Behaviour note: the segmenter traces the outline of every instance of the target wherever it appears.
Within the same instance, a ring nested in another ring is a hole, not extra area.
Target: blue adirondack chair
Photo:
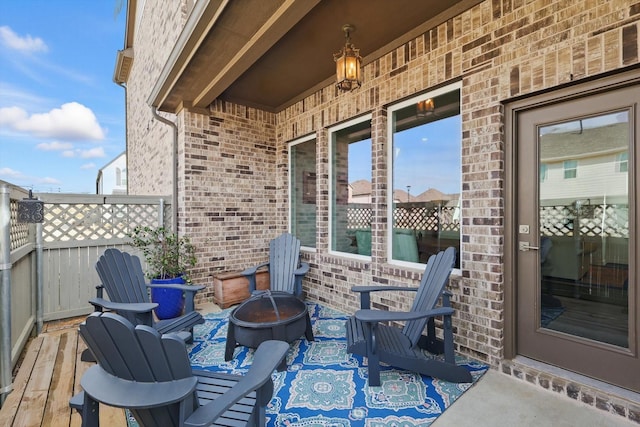
[[[90,315],[80,327],[80,334],[99,363],[88,369],[80,379],[83,391],[70,399],[70,406],[82,413],[82,427],[99,426],[99,402],[115,407],[129,409],[141,426],[207,426],[212,425],[265,426],[265,408],[273,396],[273,385],[271,374],[284,358],[289,348],[287,343],[279,341],[264,341],[256,351],[253,363],[247,374],[243,376],[192,370],[184,341],[173,334],[160,335],[155,329],[145,325],[135,326],[125,318],[114,313],[95,313]]]
[[[454,247],[448,249],[430,257],[427,264],[419,287],[375,286],[355,286],[351,290],[360,294],[362,308],[347,320],[347,352],[368,357],[368,378],[369,386],[380,386],[380,362],[384,362],[392,366],[453,382],[472,382],[472,377],[468,370],[455,363],[453,336],[451,317],[454,311],[450,306],[449,293],[443,292],[454,264],[456,255]],[[416,295],[410,312],[396,312],[370,309],[370,294],[377,291],[415,291]],[[436,338],[434,317],[443,317],[443,339]],[[423,349],[435,354],[444,354],[444,360],[426,356]],[[403,328],[387,325],[380,322],[405,322]],[[442,307],[436,307],[437,302],[442,296]],[[422,335],[426,326],[428,335]]]
[[[111,247],[105,251],[96,264],[96,268],[102,284],[97,287],[97,297],[88,301],[99,311],[108,310],[117,312],[134,324],[144,324],[153,327],[161,333],[177,332],[188,342],[191,338],[191,331],[194,325],[205,322],[202,315],[195,310],[194,297],[197,291],[204,289],[204,286],[200,286],[176,284],[148,284],[145,279],[144,274],[139,258]],[[155,320],[153,310],[158,304],[150,302],[148,289],[154,287],[181,289],[185,295],[185,307],[184,314],[175,318],[160,320]],[[103,289],[107,292],[108,300],[103,298]]]
[[[249,292],[253,294],[256,290],[256,273],[258,269],[266,266],[269,270],[270,284],[270,290],[291,293],[298,297],[302,296],[302,280],[308,271],[310,266],[306,263],[300,261],[300,240],[287,232],[270,241],[269,250],[269,261],[246,269],[241,273],[249,279]]]

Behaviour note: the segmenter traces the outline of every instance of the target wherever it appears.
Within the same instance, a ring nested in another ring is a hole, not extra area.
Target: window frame
[[[387,220],[386,241],[387,257],[386,261],[388,264],[412,268],[423,268],[426,264],[393,259],[393,197],[394,193],[393,184],[393,177],[394,167],[393,163],[394,147],[394,122],[393,118],[395,112],[411,105],[415,105],[417,102],[426,98],[433,98],[456,90],[460,91],[460,114],[462,117],[462,82],[458,81],[453,83],[433,89],[429,91],[417,94],[405,100],[393,104],[388,106],[387,135],[387,192],[386,196],[387,210]],[[461,208],[460,213],[460,250],[457,256],[462,260],[462,253],[463,217]],[[459,206],[463,207],[463,200],[462,185],[463,183],[461,171],[460,180],[460,191]],[[462,166],[462,128],[460,128],[460,157]],[[461,274],[461,268],[453,268],[452,273],[457,274]]]
[[[624,151],[626,152],[621,152],[616,154],[615,163],[615,171],[618,173],[628,173],[629,171],[629,158],[628,151]],[[623,164],[624,166],[624,171],[623,168]]]
[[[564,160],[563,163],[563,180],[567,180],[574,179],[578,178],[577,174],[578,168],[578,160],[576,159],[570,159],[568,160]],[[567,167],[570,163],[576,165],[573,167]],[[567,176],[567,172],[572,172],[572,176]]]
[[[288,224],[289,233],[293,233],[293,195],[292,191],[293,179],[293,174],[291,173],[292,167],[292,147],[311,141],[315,141],[315,164],[317,167],[318,157],[318,150],[317,152],[318,140],[316,132],[304,136],[288,142],[288,152],[287,154],[288,158],[287,162],[289,170],[288,177],[288,191],[289,195],[288,212],[289,219]],[[316,224],[315,228],[316,234],[316,247],[301,245],[301,250],[312,252],[317,252],[317,233],[318,229],[317,216],[318,202],[317,191],[315,195],[316,217]],[[316,176],[316,186],[317,184],[317,174]]]
[[[329,199],[328,202],[328,254],[370,262],[372,258],[371,256],[354,253],[337,251],[332,248],[333,237],[334,213],[335,209],[334,200],[334,168],[333,163],[334,147],[334,134],[339,131],[358,124],[368,121],[371,128],[371,123],[373,116],[372,112],[367,114],[361,115],[327,128],[328,142],[328,175],[329,179],[328,192]],[[375,142],[372,134],[371,141],[372,148],[370,162],[372,168],[373,166],[373,149]],[[372,202],[372,210],[375,208]]]

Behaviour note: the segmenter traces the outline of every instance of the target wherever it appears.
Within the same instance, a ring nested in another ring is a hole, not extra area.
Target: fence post
[[[158,225],[159,227],[163,227],[165,226],[164,221],[164,199],[161,198],[159,201],[158,210]],[[171,231],[176,232],[176,229]]]
[[[44,289],[43,266],[43,244],[44,246],[43,237],[43,223],[37,223],[36,226],[36,290],[37,294],[36,307],[36,330],[38,335],[42,332],[44,312],[44,294],[43,296]]]
[[[11,338],[11,266],[10,229],[11,223],[10,200],[10,191],[7,185],[0,186],[0,288],[0,407],[4,403],[6,395],[12,391],[12,377],[11,354],[12,349]]]

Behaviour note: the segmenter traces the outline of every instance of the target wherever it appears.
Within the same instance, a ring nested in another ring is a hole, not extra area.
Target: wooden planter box
[[[248,279],[239,272],[229,272],[216,275],[213,280],[214,298],[214,303],[223,309],[240,303],[249,298],[249,284]],[[256,286],[258,290],[264,290],[269,289],[269,274],[267,270],[257,271],[256,278]]]

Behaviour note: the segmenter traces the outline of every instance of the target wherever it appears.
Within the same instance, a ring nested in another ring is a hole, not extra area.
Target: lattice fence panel
[[[371,208],[365,207],[349,207],[347,212],[348,222],[347,229],[357,229],[370,228],[372,219],[372,212]]]
[[[57,242],[80,241],[108,239],[124,239],[137,226],[145,226],[158,227],[158,204],[121,204],[117,203],[111,204],[85,203],[45,203],[45,222],[43,228],[43,236],[44,242]]]
[[[23,223],[18,222],[18,200],[10,200],[10,209],[11,225],[9,233],[10,233],[10,250],[14,250],[23,246],[29,243],[29,224]]]
[[[540,215],[541,235],[550,236],[574,236],[574,230],[578,227],[579,235],[584,236],[629,237],[628,205],[597,205],[583,206],[578,209],[572,205],[557,205],[555,206],[545,206],[540,209]]]
[[[441,206],[437,206],[412,203],[411,206],[397,206],[394,210],[393,215],[395,227],[400,228],[429,231],[460,231],[459,215],[459,211],[457,207]],[[349,229],[368,228],[371,226],[372,213],[370,208],[366,207],[351,207],[348,209]]]

